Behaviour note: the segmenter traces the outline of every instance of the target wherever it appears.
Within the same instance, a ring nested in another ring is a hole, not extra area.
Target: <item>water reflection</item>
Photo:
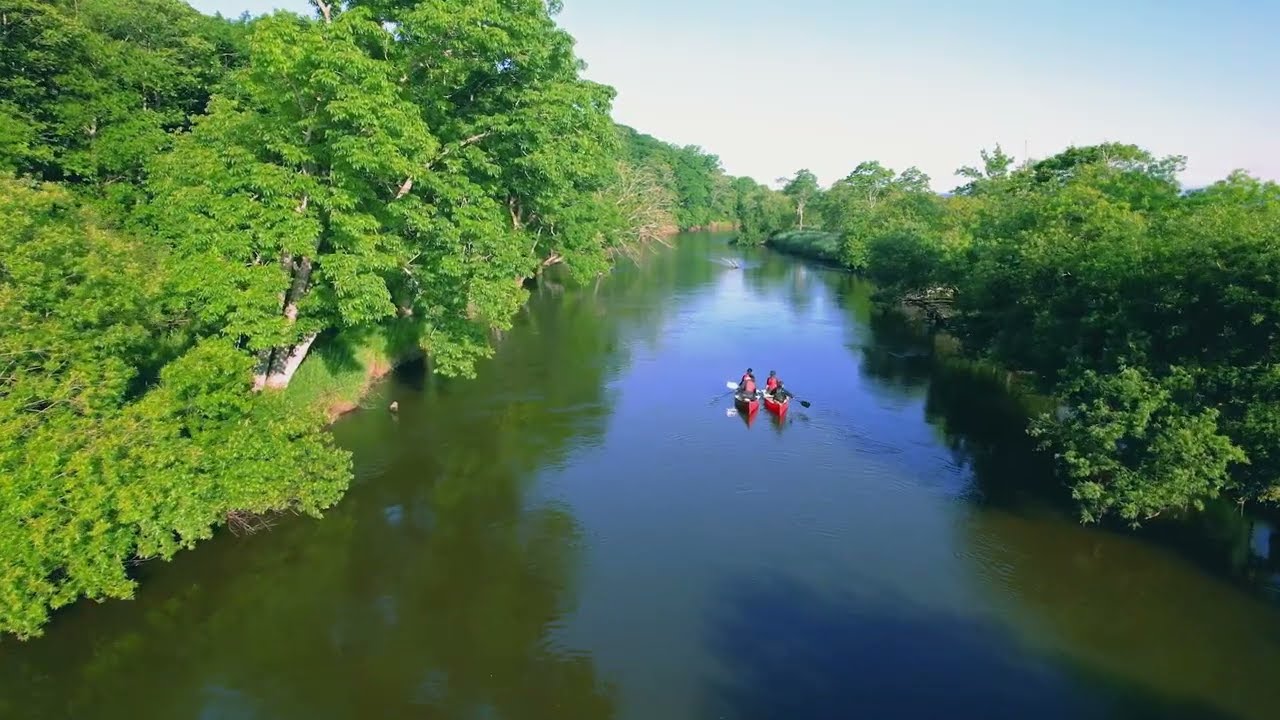
[[[1121,716],[1269,718],[1280,704],[1280,687],[1272,682],[1270,669],[1280,663],[1280,622],[1273,607],[1255,593],[1239,593],[1240,586],[1274,596],[1275,572],[1252,540],[1260,521],[1226,503],[1215,503],[1193,517],[1150,522],[1138,534],[1121,527],[1083,527],[1077,522],[1067,489],[1054,479],[1050,457],[1038,451],[1025,431],[1027,416],[1047,410],[1047,402],[1020,389],[1009,374],[935,351],[934,340],[900,315],[873,315],[868,325],[873,341],[861,351],[866,375],[908,393],[924,393],[924,416],[957,463],[966,469],[972,489],[964,496],[975,508],[965,521],[957,555],[969,565],[992,610],[1001,617],[1002,632],[1087,679],[1089,686],[1120,687]],[[900,631],[933,634],[930,624],[915,621]],[[1252,645],[1247,666],[1238,661],[1241,646]],[[961,649],[966,665],[987,661]],[[1096,711],[1071,709],[1066,716],[1094,716]],[[1040,717],[1057,708],[1026,708]]]
[[[709,640],[724,668],[703,716],[751,719],[841,717],[937,718],[940,714],[968,718],[1129,718],[1223,720],[1237,716],[1202,702],[1157,694],[1060,657],[1027,654],[1015,635],[983,618],[944,614],[917,606],[906,598],[816,591],[808,585],[777,576],[764,583],[754,579],[724,588],[725,603],[710,621]],[[1074,691],[1079,683],[1093,688],[1088,694]]]
[[[871,312],[866,323],[873,341],[858,347],[862,360],[861,369],[866,376],[883,386],[895,389],[902,397],[915,398],[922,396],[930,385],[933,367],[931,347],[920,339],[901,319],[884,312]]]
[[[150,717],[323,718],[327,717],[494,716],[508,718],[613,717],[616,705],[610,689],[597,678],[589,655],[556,645],[553,632],[572,607],[580,538],[574,518],[560,506],[523,508],[520,485],[504,452],[529,452],[533,445],[503,436],[502,424],[463,423],[464,431],[490,437],[488,459],[458,450],[406,455],[390,471],[411,482],[367,483],[324,521],[288,523],[263,541],[224,539],[151,578],[136,602],[77,609],[51,627],[49,636],[0,656],[0,717]],[[145,701],[122,689],[142,676]]]
[[[1048,520],[992,509],[973,516],[965,526],[967,538],[964,558],[982,580],[990,602],[1030,646],[1064,656],[1076,664],[1167,698],[1182,698],[1233,717],[1271,719],[1280,703],[1280,687],[1273,681],[1274,669],[1280,662],[1280,622],[1272,605],[1224,580],[1212,578],[1174,553],[1143,538],[1100,531],[1065,522],[1047,526]]]
[[[1030,392],[1025,382],[1000,369],[960,359],[951,349],[955,342],[931,336],[918,324],[894,312],[874,312],[867,323],[872,341],[860,348],[863,372],[878,382],[898,388],[905,394],[925,396],[924,416],[957,463],[968,470],[973,486],[968,498],[986,505],[1040,517],[1051,516],[1066,522],[1075,522],[1074,508],[1068,489],[1054,477],[1051,455],[1038,451],[1034,441],[1025,431],[1028,417],[1051,409],[1051,402]],[[1273,588],[1276,567],[1252,540],[1259,527],[1269,534],[1271,525],[1227,502],[1210,502],[1204,512],[1187,517],[1159,518],[1144,525],[1138,536],[1173,549],[1205,569],[1253,588]],[[1129,528],[1114,524],[1101,529],[1128,535]]]

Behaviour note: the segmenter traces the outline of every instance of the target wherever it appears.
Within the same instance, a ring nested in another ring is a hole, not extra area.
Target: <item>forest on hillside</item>
[[[914,167],[901,172],[867,161],[824,190],[808,170],[789,178],[774,202],[788,202],[791,216],[769,228],[774,244],[834,261],[874,279],[886,305],[910,304],[962,342],[967,354],[1031,377],[1035,389],[1057,400],[1059,411],[1033,419],[1028,429],[1053,457],[1086,522],[1115,517],[1130,524],[1202,508],[1206,501],[1223,496],[1242,503],[1280,503],[1280,185],[1237,172],[1211,186],[1188,191],[1178,183],[1185,157],[1157,157],[1136,145],[1112,144],[1070,148],[1049,158],[1019,164],[999,148],[981,153],[982,165],[957,171],[967,182],[946,197],[931,191],[929,178]]]
[[[577,277],[593,277],[676,229],[732,221],[742,194],[763,193],[762,185],[725,176],[717,158],[696,147],[675,147],[612,122],[612,88],[583,79],[571,37],[554,22],[558,5],[540,0],[485,0],[316,2],[310,17],[285,12],[235,19],[204,16],[180,0],[0,0],[0,553],[0,631],[36,635],[52,610],[81,598],[127,597],[133,589],[129,566],[141,559],[170,557],[227,524],[248,529],[273,512],[318,513],[338,500],[350,480],[351,460],[324,432],[319,412],[280,393],[312,351],[353,328],[408,337],[443,374],[467,376],[526,297],[523,280],[561,263]]]

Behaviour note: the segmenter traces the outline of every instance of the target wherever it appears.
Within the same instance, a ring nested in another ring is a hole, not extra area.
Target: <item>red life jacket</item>
[[[755,394],[757,388],[754,380],[749,376],[745,376],[743,383],[743,391],[748,394]]]
[[[766,390],[771,393],[777,389],[779,382],[777,378],[772,376],[767,379],[766,386]]]

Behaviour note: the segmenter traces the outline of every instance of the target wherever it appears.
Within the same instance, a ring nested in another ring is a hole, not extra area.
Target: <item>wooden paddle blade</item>
[[[800,401],[799,401],[802,406],[806,408],[810,408],[812,404],[808,401],[802,400]]]

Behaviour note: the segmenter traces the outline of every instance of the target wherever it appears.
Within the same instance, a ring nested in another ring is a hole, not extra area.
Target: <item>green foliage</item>
[[[756,184],[745,178],[731,178],[721,170],[719,158],[706,153],[697,146],[676,146],[638,132],[626,126],[618,126],[618,134],[622,147],[623,155],[633,167],[650,167],[662,181],[663,186],[675,196],[675,222],[678,229],[684,230],[709,227],[715,224],[733,222],[738,219],[737,208],[744,191],[749,192]]]
[[[393,315],[392,288],[414,251],[406,234],[439,222],[420,197],[411,194],[393,203],[398,184],[434,159],[440,148],[412,103],[402,97],[396,67],[380,58],[390,50],[390,38],[377,24],[355,11],[338,15],[334,23],[304,22],[283,14],[263,19],[254,29],[249,63],[233,77],[234,96],[217,98],[192,132],[177,139],[174,151],[156,161],[150,184],[153,199],[146,218],[175,249],[181,263],[182,292],[198,300],[203,323],[256,351],[290,343],[330,325],[351,326],[375,322]],[[296,324],[281,314],[281,298],[291,286],[297,272],[281,261],[286,257],[307,257],[312,263],[315,286],[300,305]],[[491,223],[498,225],[499,214],[491,209]]]
[[[804,231],[804,216],[807,205],[819,194],[820,190],[816,176],[810,171],[806,169],[802,169],[793,177],[789,179],[785,178],[779,180],[785,184],[781,192],[791,199],[796,209],[796,223],[799,230]]]
[[[900,298],[913,291],[938,286],[947,283],[947,260],[945,246],[934,237],[908,228],[902,228],[872,237],[867,246],[866,259],[867,275],[883,289]]]
[[[837,234],[820,231],[807,230],[805,231],[792,231],[777,233],[768,239],[769,246],[782,252],[838,265],[842,258],[840,238]]]
[[[749,179],[740,179],[733,182],[737,192],[736,213],[739,230],[738,238],[740,242],[750,245],[761,244],[777,233],[789,229],[795,219],[795,211],[791,201],[786,195],[758,184]]]
[[[91,0],[40,2],[29,0],[0,0],[0,129],[0,167],[47,179],[102,184],[101,191],[127,193],[140,178],[143,163],[166,146],[166,132],[183,127],[191,115],[202,112],[212,90],[227,69],[240,61],[242,25],[202,16],[181,0]]]
[[[169,557],[227,523],[241,527],[259,514],[286,511],[315,514],[336,501],[349,479],[349,459],[321,431],[321,408],[349,401],[395,359],[426,349],[435,371],[468,375],[526,297],[520,281],[560,262],[581,279],[605,272],[614,256],[639,253],[678,220],[699,225],[731,218],[738,198],[715,157],[617,129],[609,117],[613,89],[583,79],[571,38],[552,21],[559,4],[535,0],[423,3],[382,0],[329,5],[311,18],[281,12],[251,21],[204,17],[179,0],[0,0],[0,174],[0,219],[0,548],[0,632],[35,635],[51,610],[83,597],[125,597],[132,591],[127,565],[145,557]],[[285,394],[250,390],[287,386],[301,365],[301,386]],[[303,363],[318,337],[318,360]]]
[[[0,629],[23,636],[36,635],[51,610],[81,598],[128,597],[133,587],[124,567],[136,558],[167,557],[205,537],[231,516],[289,510],[315,514],[336,501],[348,480],[350,460],[321,433],[317,416],[288,409],[277,397],[256,398],[248,393],[250,358],[223,341],[195,342],[184,330],[180,306],[172,302],[165,253],[103,227],[63,191],[5,179],[0,184],[0,445]]]
[[[1057,456],[1087,521],[1114,514],[1135,523],[1164,511],[1195,508],[1224,490],[1243,500],[1280,500],[1280,427],[1277,340],[1280,336],[1280,241],[1280,187],[1238,173],[1206,189],[1183,194],[1176,179],[1183,157],[1158,158],[1133,145],[1108,144],[1079,148],[1015,169],[1001,149],[983,153],[983,167],[958,172],[970,181],[946,200],[910,191],[878,164],[866,163],[820,199],[827,224],[839,223],[846,239],[846,264],[865,262],[867,273],[895,298],[939,287],[956,300],[950,328],[973,351],[1014,369],[1033,371],[1044,389],[1072,408],[1067,417],[1040,419],[1033,429]]]
[[[939,232],[944,217],[939,201],[929,188],[929,177],[914,167],[898,174],[876,162],[864,162],[857,166],[850,174],[838,181],[817,201],[824,228],[842,236],[841,260],[849,268],[867,271],[873,248],[882,236],[907,232],[928,234]]]
[[[1056,454],[1085,521],[1096,521],[1113,512],[1134,525],[1170,509],[1203,508],[1205,500],[1215,498],[1229,484],[1229,465],[1247,461],[1244,452],[1218,430],[1218,411],[1195,407],[1189,399],[1195,388],[1189,373],[1175,368],[1168,377],[1157,380],[1141,369],[1127,368],[1104,376],[1087,369],[1057,390],[1067,405],[1066,418],[1044,415],[1033,424],[1031,432]]]
[[[475,195],[497,204],[509,230],[522,231],[532,245],[534,260],[563,262],[583,276],[605,269],[604,234],[599,209],[581,200],[611,183],[616,168],[617,142],[609,113],[613,89],[580,78],[581,63],[573,53],[573,39],[555,24],[543,0],[486,0],[479,2],[415,3],[380,14],[379,19],[396,23],[400,69],[408,95],[423,111],[424,120],[446,149],[459,148],[434,166],[448,172],[450,183],[424,189],[437,209],[459,207],[459,226],[469,225]],[[473,246],[480,245],[493,257],[486,263],[495,274],[481,282],[473,302],[499,303],[481,314],[505,321],[521,296],[503,292],[515,277],[530,270],[523,256],[500,252],[508,246],[524,247],[524,238],[517,242],[488,228],[467,233]],[[471,186],[458,184],[464,176]]]
[[[361,5],[332,15],[332,22],[279,14],[256,23],[246,66],[235,73],[195,128],[154,164],[148,222],[158,228],[186,262],[184,291],[198,299],[203,322],[254,351],[284,356],[327,327],[359,327],[405,314],[420,320],[421,342],[441,373],[467,375],[476,359],[491,352],[484,331],[505,328],[525,294],[516,281],[547,265],[563,262],[580,277],[607,270],[610,253],[630,230],[602,196],[620,182],[614,131],[608,112],[612,90],[580,79],[570,37],[555,27],[542,2],[495,3]]]
[[[1007,177],[1014,164],[1014,158],[1006,154],[998,144],[992,152],[984,149],[979,152],[983,162],[982,167],[965,166],[957,170],[956,174],[969,179],[969,183],[955,190],[956,195],[971,195],[976,194],[992,187],[993,183],[989,182]]]
[[[664,166],[657,164],[634,165],[627,161],[619,161],[614,181],[594,198],[604,215],[604,222],[616,229],[610,233],[610,240],[606,248],[610,253],[634,258],[644,249],[655,243],[664,243],[663,237],[676,225],[675,211],[678,201],[675,193],[668,184]]]

